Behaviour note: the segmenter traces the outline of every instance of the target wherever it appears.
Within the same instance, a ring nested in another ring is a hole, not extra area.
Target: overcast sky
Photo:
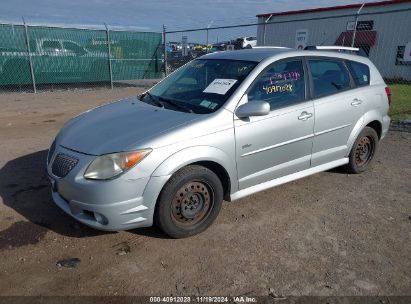
[[[201,0],[78,0],[0,0],[0,21],[20,22],[23,15],[29,24],[48,24],[82,26],[101,26],[104,22],[113,27],[133,28],[138,30],[153,31],[160,31],[163,23],[170,30],[249,23],[256,22],[255,14],[292,10],[348,4],[362,2],[372,2],[368,0],[363,1],[347,0]],[[218,39],[222,40],[239,33],[238,29],[237,30],[215,31],[210,33],[210,41]],[[198,39],[205,37],[205,33],[189,33],[189,40]],[[256,27],[243,28],[244,35],[255,35]]]

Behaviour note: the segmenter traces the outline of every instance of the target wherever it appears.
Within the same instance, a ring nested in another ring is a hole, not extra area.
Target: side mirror
[[[270,104],[264,101],[251,101],[253,102],[248,102],[239,106],[236,110],[235,112],[236,116],[240,118],[244,118],[252,116],[261,116],[268,115],[270,111]]]

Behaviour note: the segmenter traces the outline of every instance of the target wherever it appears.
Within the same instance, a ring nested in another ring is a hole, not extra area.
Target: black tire
[[[249,44],[244,48],[248,49],[252,49],[252,46]]]
[[[358,136],[354,143],[349,156],[349,163],[344,166],[345,170],[350,173],[357,174],[361,173],[369,169],[373,163],[374,157],[376,153],[379,141],[378,135],[374,129],[369,127],[365,127]]]
[[[221,208],[223,197],[223,188],[221,182],[215,173],[204,167],[195,165],[182,168],[173,175],[161,191],[156,205],[155,216],[155,223],[159,227],[168,235],[173,238],[185,238],[200,233],[209,227],[216,218]]]

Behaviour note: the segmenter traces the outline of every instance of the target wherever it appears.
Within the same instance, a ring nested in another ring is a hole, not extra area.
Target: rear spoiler
[[[365,57],[368,57],[364,50],[359,48],[354,47],[336,46],[308,46],[303,50],[314,50],[329,51],[333,51],[347,53],[353,54]]]

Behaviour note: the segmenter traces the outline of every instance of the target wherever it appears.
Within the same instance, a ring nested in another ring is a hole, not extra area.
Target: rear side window
[[[345,90],[350,88],[350,79],[348,71],[343,62],[339,60],[317,59],[309,59],[309,64],[313,80],[313,84],[314,96],[316,98],[338,93]]]
[[[364,86],[369,85],[370,81],[370,71],[368,66],[364,64],[358,62],[350,61],[349,63],[351,67],[352,71],[352,75],[356,85],[359,86]]]

